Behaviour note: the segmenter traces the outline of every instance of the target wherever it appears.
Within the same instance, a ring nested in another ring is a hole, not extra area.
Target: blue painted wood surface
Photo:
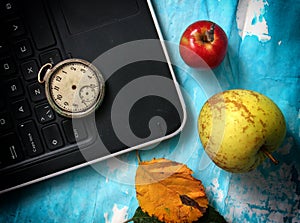
[[[229,222],[300,222],[300,76],[300,28],[300,1],[250,0],[239,1],[235,0],[154,0],[153,3],[165,38],[169,42],[171,57],[177,66],[175,70],[184,95],[188,110],[188,122],[182,134],[161,144],[152,150],[139,152],[143,160],[162,157],[185,163],[194,171],[194,176],[202,181],[206,188],[210,203],[220,211]],[[206,156],[198,137],[196,124],[199,111],[208,97],[219,90],[218,85],[210,86],[211,81],[204,79],[205,72],[196,71],[186,66],[179,57],[177,45],[183,31],[189,24],[202,19],[212,20],[222,26],[229,38],[229,48],[224,62],[214,70],[217,82],[222,89],[243,88],[258,91],[270,97],[282,110],[286,119],[288,130],[284,143],[275,155],[280,161],[279,166],[274,166],[267,160],[256,170],[246,174],[230,174],[216,167]],[[115,223],[132,217],[138,205],[135,195],[134,179],[137,163],[135,151],[100,163],[92,167],[83,168],[10,193],[0,197],[0,222],[84,222]]]

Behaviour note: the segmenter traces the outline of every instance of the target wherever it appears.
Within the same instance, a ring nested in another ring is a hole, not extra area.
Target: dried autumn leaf
[[[136,191],[139,204],[142,210],[150,215],[158,218],[158,220],[168,223],[181,223],[185,222],[187,223],[197,221],[205,213],[208,203],[204,188],[200,180],[196,179],[192,176],[192,170],[187,167],[186,165],[165,159],[155,159],[151,161],[142,162],[141,161],[136,173]]]

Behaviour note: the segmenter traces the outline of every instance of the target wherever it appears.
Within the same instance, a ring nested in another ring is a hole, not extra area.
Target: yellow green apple
[[[247,172],[253,170],[268,157],[275,163],[279,162],[271,155],[281,144],[286,134],[286,125],[284,117],[281,111],[275,103],[268,97],[260,93],[249,90],[239,89],[233,89],[216,94],[207,100],[201,110],[198,119],[198,130],[201,141],[206,152],[215,164],[221,168],[230,172]]]

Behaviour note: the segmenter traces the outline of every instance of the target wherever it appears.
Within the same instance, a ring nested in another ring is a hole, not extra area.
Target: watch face
[[[49,102],[56,111],[62,115],[69,117],[83,116],[88,114],[92,112],[101,102],[103,97],[104,89],[104,82],[103,78],[97,69],[93,66],[84,61],[76,59],[71,59],[59,64],[53,68],[54,70],[51,74],[48,81],[48,93],[50,98]]]

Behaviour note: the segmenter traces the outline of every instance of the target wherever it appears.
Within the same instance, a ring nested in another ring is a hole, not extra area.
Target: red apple
[[[207,64],[211,68],[217,67],[223,60],[226,54],[228,44],[228,40],[226,34],[222,28],[214,22],[208,21],[202,20],[204,21],[198,21],[194,23],[187,27],[182,36],[180,42],[179,51],[180,49],[180,54],[185,63],[192,67],[197,68],[207,68]]]

